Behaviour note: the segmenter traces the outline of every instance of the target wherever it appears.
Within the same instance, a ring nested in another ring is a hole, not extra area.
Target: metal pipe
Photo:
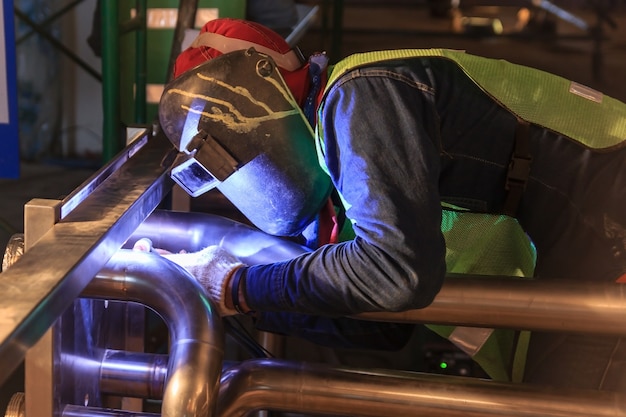
[[[596,334],[620,336],[626,336],[626,325],[623,319],[626,315],[626,286],[616,283],[521,279],[502,277],[471,276],[451,275],[446,278],[444,285],[432,304],[425,309],[400,312],[379,312],[362,314],[357,317],[368,320],[416,323],[431,323],[483,327],[491,327]]]
[[[378,312],[361,314],[356,317],[366,320],[398,322],[444,324],[470,326],[570,332],[626,336],[626,326],[623,320],[626,315],[626,286],[614,283],[524,279],[511,277],[456,275],[450,273],[433,303],[427,308],[402,312]],[[267,235],[246,225],[215,216],[197,213],[157,211],[150,216],[138,229],[128,242],[141,237],[149,237],[156,246],[175,251],[182,249],[195,251],[211,244],[221,244],[245,262],[250,264],[279,261],[305,253],[307,249],[288,241]]]
[[[150,399],[160,399],[163,394],[167,376],[168,356],[163,354],[151,354],[139,352],[132,352],[108,349],[104,353],[100,369],[99,387],[102,393],[117,395],[123,395],[127,397]]]
[[[219,380],[224,352],[224,345],[222,323],[217,313],[198,282],[182,268],[162,257],[155,254],[121,250],[116,253],[83,291],[82,296],[101,299],[113,299],[121,301],[139,302],[155,310],[168,325],[171,338],[167,381],[163,397],[162,416],[211,416],[215,410]]]
[[[46,28],[55,21],[69,11],[80,5],[84,0],[74,0],[74,1],[66,5],[53,13],[41,21],[37,22],[37,26],[42,29]],[[36,33],[36,31],[30,31],[16,39],[15,44],[19,45],[27,39]]]
[[[580,29],[585,31],[589,30],[589,25],[581,18],[577,16],[558,6],[552,2],[545,0],[532,0],[533,6],[546,10],[548,12],[553,14],[564,21],[568,22]]]
[[[186,29],[190,29],[194,27],[199,1],[197,0],[180,0],[179,5],[176,24],[174,32],[173,42],[170,51],[170,57],[167,70],[166,78],[166,82],[172,81],[173,76],[174,63],[181,51]]]
[[[175,252],[182,250],[189,252],[197,251],[211,245],[220,245],[236,256],[246,264],[258,264],[281,261],[295,257],[309,251],[307,248],[287,240],[260,232],[259,230],[233,220],[211,214],[201,213],[156,210],[142,223],[128,240],[125,248],[131,248],[136,240],[143,237],[150,239],[155,247]]]
[[[98,81],[102,81],[102,76],[84,60],[70,49],[64,45],[49,33],[44,30],[25,13],[15,6],[13,10],[15,15],[37,33],[50,43],[55,48],[62,52],[67,56],[86,72]]]
[[[110,349],[106,351],[100,361],[100,379],[99,384],[101,393],[117,396],[123,396],[148,399],[162,399],[167,377],[168,355],[160,354],[131,352]],[[222,373],[239,362],[232,361],[222,361]],[[76,359],[70,358],[68,362]]]
[[[523,384],[511,384],[471,378],[397,371],[368,371],[278,360],[247,360],[224,373],[219,391],[218,412],[219,417],[244,416],[255,410],[271,410],[339,415],[356,415],[364,417],[384,417],[394,415],[431,415],[441,417],[482,417],[489,415],[520,417],[589,417],[626,416],[626,399],[622,393],[560,389]]]
[[[209,335],[222,332],[217,329],[196,331],[187,327],[208,325],[199,319],[198,307],[210,318],[211,307],[195,281],[179,268],[157,255],[121,250],[114,257],[87,287],[82,296],[139,302],[155,309],[171,327],[174,359],[170,359],[171,376],[165,388],[163,415],[169,416],[184,412],[203,416],[202,400],[217,403],[219,416],[245,415],[256,410],[281,410],[297,412],[371,416],[405,415],[423,412],[439,416],[475,416],[493,414],[515,416],[626,416],[625,397],[618,393],[565,390],[519,384],[505,384],[477,379],[388,371],[368,371],[272,360],[250,360],[226,370],[219,385],[216,379],[222,364],[222,346],[216,347]],[[621,285],[506,279],[502,277],[450,276],[431,307],[410,312],[362,315],[366,319],[490,326],[514,327],[529,324],[529,328],[623,334],[623,326],[612,317],[623,317],[625,303]],[[196,250],[210,244],[222,244],[250,263],[279,260],[303,253],[305,249],[288,241],[266,235],[248,226],[215,216],[190,213],[155,212],[137,230],[126,244],[131,246],[133,238],[150,237],[157,246],[172,250]],[[117,376],[122,379],[135,378],[136,390],[148,378],[144,370],[133,377],[127,374]],[[92,410],[95,414],[69,414],[64,416],[133,415],[129,414],[103,414]],[[207,382],[202,376],[209,367],[212,372]],[[609,321],[618,330],[604,328]],[[192,293],[197,299],[191,303]]]
[[[104,409],[91,407],[86,407],[74,405],[66,405],[62,412],[61,417],[160,417],[160,414],[150,413],[141,413],[119,410]]]
[[[102,45],[102,77],[103,133],[102,156],[104,163],[109,162],[122,148],[122,123],[120,99],[120,56],[119,23],[118,19],[119,13],[119,0],[107,0],[101,2],[101,35],[103,40]]]

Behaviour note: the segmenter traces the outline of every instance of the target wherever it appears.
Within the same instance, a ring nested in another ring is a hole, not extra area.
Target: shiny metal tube
[[[244,416],[255,410],[269,409],[312,414],[355,415],[366,417],[425,415],[441,417],[483,417],[489,415],[520,417],[590,417],[626,416],[626,399],[623,394],[597,391],[560,390],[523,384],[510,384],[472,378],[393,371],[367,371],[344,368],[334,368],[316,364],[297,363],[272,359],[246,361],[224,373],[219,393],[218,412],[219,417],[235,417]]]
[[[626,315],[626,286],[613,283],[523,279],[519,278],[490,276],[448,275],[442,289],[430,306],[424,309],[401,312],[381,312],[362,314],[357,317],[365,320],[460,325],[465,326],[572,332],[626,336],[626,325],[623,319]],[[277,261],[294,257],[307,251],[307,249],[288,241],[264,234],[253,228],[221,217],[198,213],[156,211],[138,229],[128,242],[141,237],[150,237],[156,246],[176,251],[183,249],[194,251],[212,244],[221,244],[245,262],[251,264]]]
[[[141,413],[118,410],[103,409],[97,408],[72,405],[66,405],[62,412],[61,417],[159,417],[159,414],[151,413]]]
[[[161,354],[153,354],[111,350],[107,350],[100,363],[100,387],[103,394],[149,399],[161,399],[163,395],[167,373],[168,356]],[[222,366],[222,372],[238,363],[233,361],[223,361]]]
[[[84,290],[81,296],[102,299],[113,299],[121,301],[139,302],[155,310],[168,325],[171,339],[167,380],[162,405],[162,416],[210,416],[214,413],[223,357],[223,349],[224,345],[222,323],[220,318],[198,283],[183,269],[164,258],[155,254],[119,250]]]
[[[475,379],[401,372],[356,370],[274,360],[250,360],[227,369],[222,378],[217,396],[214,390],[208,398],[218,404],[217,416],[239,416],[266,409],[315,414],[377,416],[427,414],[445,417],[499,415],[518,417],[555,416],[626,416],[626,398],[617,393],[564,390],[526,385],[500,383]],[[622,286],[614,284],[542,281],[501,277],[449,276],[433,304],[426,309],[397,313],[370,313],[359,316],[364,319],[452,324],[487,327],[503,327],[613,334],[625,334],[621,321],[626,307]],[[211,244],[222,244],[247,263],[271,262],[301,254],[306,249],[229,220],[209,215],[168,212],[157,212],[150,216],[133,235],[127,244],[140,237],[150,237],[156,246],[176,251],[182,249],[193,251]],[[178,314],[186,314],[185,322],[193,317],[186,297],[160,294],[176,290],[183,279],[166,278],[161,266],[149,263],[165,261],[152,255],[120,250],[131,258],[114,258],[87,289],[102,298],[102,285],[109,287],[108,292],[128,301],[140,301],[164,315],[165,322],[180,320]],[[164,405],[175,404],[167,415],[176,415],[186,409],[184,400],[164,398]],[[190,391],[198,384],[193,376],[177,379],[183,391]],[[172,330],[173,340],[193,340],[195,336]],[[140,380],[147,378],[142,371],[134,376],[128,374],[121,377]],[[179,312],[174,307],[182,298],[185,309]],[[135,280],[144,275],[149,283],[136,284]],[[191,368],[198,368],[196,359],[188,359]],[[173,392],[168,381],[165,397]],[[185,368],[182,359],[173,369]],[[184,351],[192,358],[200,353]],[[221,358],[213,366],[221,366]]]
[[[614,283],[520,279],[504,277],[449,276],[432,304],[424,309],[393,313],[370,313],[359,315],[360,318],[377,321],[448,324],[481,327],[490,327],[597,334],[621,336],[626,336],[626,286]]]
[[[101,364],[100,373],[100,389],[102,393],[127,396],[128,397],[151,399],[158,399],[162,397],[167,376],[168,356],[162,355],[114,350],[105,350]]]
[[[151,239],[155,247],[177,252],[184,250],[191,252],[199,250],[211,245],[219,244],[247,264],[259,264],[279,261],[295,257],[308,251],[307,248],[287,240],[260,232],[259,230],[233,220],[218,216],[204,213],[180,212],[156,210],[139,226],[128,241],[126,247],[131,247],[137,239],[144,237]]]

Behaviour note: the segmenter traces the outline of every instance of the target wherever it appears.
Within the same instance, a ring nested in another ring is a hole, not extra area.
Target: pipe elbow
[[[162,415],[172,417],[192,415],[197,416],[211,416],[215,412],[224,348],[223,332],[221,319],[196,280],[183,269],[165,258],[154,254],[125,250],[119,250],[84,291],[83,296],[94,298],[105,298],[126,301],[140,302],[160,314],[167,324],[172,340],[165,391],[163,396]]]

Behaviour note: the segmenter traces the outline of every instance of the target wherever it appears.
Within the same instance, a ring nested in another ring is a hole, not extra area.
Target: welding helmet
[[[216,56],[180,74],[166,86],[159,105],[159,121],[165,134],[180,152],[171,169],[171,176],[181,187],[194,197],[216,188],[227,198],[258,228],[272,235],[292,236],[301,232],[315,217],[328,198],[332,186],[329,178],[319,165],[312,128],[306,120],[294,96],[278,68],[282,54],[270,54],[272,50],[262,45],[237,39],[236,46],[228,45],[228,40],[219,34],[211,39],[204,38],[203,42],[216,42],[221,50]]]

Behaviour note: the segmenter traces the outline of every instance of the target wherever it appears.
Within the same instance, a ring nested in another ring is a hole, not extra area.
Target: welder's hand
[[[148,252],[155,252],[163,255],[172,253],[168,251],[163,249],[158,248],[154,248],[152,241],[148,238],[139,238],[135,243],[133,247],[133,251]]]
[[[221,316],[233,315],[237,313],[234,308],[228,308],[225,303],[225,298],[230,296],[227,291],[229,281],[234,271],[243,264],[233,255],[220,246],[213,245],[197,252],[188,253],[168,254],[162,255],[184,268],[191,273],[206,290],[210,298],[216,303],[219,312]]]
[[[186,253],[162,253],[162,256],[174,262],[185,269],[197,279],[200,284],[204,287],[209,297],[216,305],[221,316],[233,315],[237,313],[235,309],[227,307],[225,303],[225,297],[231,296],[227,292],[229,281],[234,271],[243,265],[236,257],[220,246],[214,245],[196,252]],[[150,243],[141,238],[134,246],[134,250],[147,251],[157,251],[152,248]]]

